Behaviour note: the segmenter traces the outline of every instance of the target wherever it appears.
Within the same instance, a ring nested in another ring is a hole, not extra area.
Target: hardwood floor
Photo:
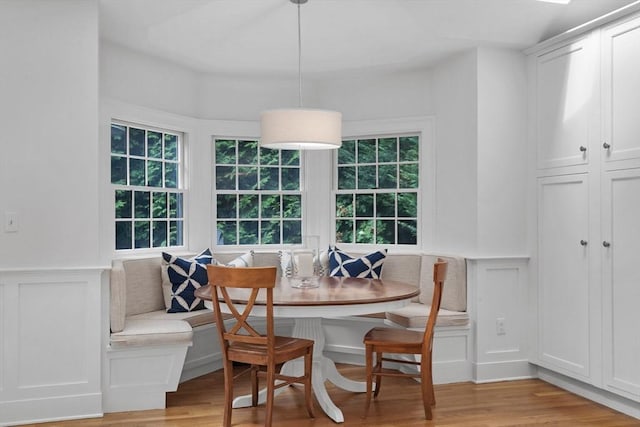
[[[435,386],[437,403],[432,421],[425,421],[420,399],[420,387],[409,378],[385,378],[379,397],[372,404],[369,417],[363,420],[364,394],[352,393],[328,385],[329,393],[336,404],[344,411],[345,427],[355,426],[410,427],[422,426],[477,427],[527,426],[640,426],[640,420],[632,418],[538,380],[528,380],[482,384],[462,383]],[[133,426],[137,427],[166,426],[219,426],[222,419],[222,370],[181,384],[178,391],[167,395],[167,409],[107,414],[101,418],[41,424],[37,426]],[[338,425],[328,418],[316,404],[316,419],[308,418],[304,405],[304,393],[300,388],[289,387],[276,398],[274,406],[274,425],[285,427],[334,427]],[[232,422],[234,426],[261,426],[263,421],[264,407],[237,409],[233,411]],[[364,368],[342,364],[339,369],[344,375],[357,380],[364,379]],[[239,380],[236,394],[248,392],[248,380]]]

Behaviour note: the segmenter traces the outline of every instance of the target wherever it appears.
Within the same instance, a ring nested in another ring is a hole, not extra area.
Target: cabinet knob
[[[611,145],[606,142],[603,143],[603,148],[607,150],[610,149]]]
[[[585,151],[586,153],[587,149],[585,146],[581,146],[580,145],[579,150],[584,153]]]
[[[610,242],[606,241],[603,241],[602,243],[603,247],[607,248],[610,247]]]
[[[585,246],[587,246],[588,242],[585,240],[580,240],[580,245]]]

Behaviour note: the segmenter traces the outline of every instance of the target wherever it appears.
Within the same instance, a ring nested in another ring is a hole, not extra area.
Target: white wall
[[[434,100],[432,92],[432,72],[428,69],[410,71],[377,73],[373,74],[359,73],[355,74],[351,73],[344,77],[327,79],[315,82],[314,87],[316,91],[314,95],[318,105],[341,111],[345,120],[369,120],[432,115],[434,111]]]
[[[363,120],[428,115],[433,113],[431,89],[431,75],[428,69],[408,72],[365,74],[323,78],[303,76],[302,103],[305,107],[332,109],[342,112],[344,120]],[[268,77],[216,75],[200,75],[198,95],[198,117],[212,119],[237,120],[256,120],[264,109],[298,106],[298,80],[296,76],[282,78]]]
[[[176,64],[143,55],[103,41],[100,46],[100,74],[101,96],[131,104],[196,118],[216,120],[257,120],[261,111],[266,109],[298,106],[298,77],[293,75],[284,77],[196,73]],[[430,69],[412,71],[376,73],[372,74],[349,74],[343,77],[323,78],[303,76],[302,104],[307,107],[334,109],[341,111],[345,120],[364,120],[431,115],[434,110]]]
[[[473,50],[451,58],[436,66],[433,71],[433,88],[436,119],[436,163],[437,175],[435,240],[433,246],[444,252],[457,253],[467,253],[476,249],[477,245],[477,76],[477,53]]]
[[[96,172],[98,157],[98,46],[97,1],[60,0],[55,2],[43,0],[22,1],[11,0],[0,2],[0,125],[2,131],[0,163],[0,218],[4,224],[4,212],[14,212],[18,214],[19,232],[6,234],[0,226],[0,268],[95,265],[98,258],[98,176]]]
[[[258,120],[261,111],[268,109],[292,107],[298,106],[298,82],[297,77],[287,78],[280,78],[220,75],[201,75],[199,77],[197,101],[197,117],[206,119],[229,120]],[[311,107],[316,105],[304,104]]]
[[[437,195],[436,206],[435,247],[447,252],[488,255],[520,255],[526,253],[526,81],[525,58],[521,53],[504,49],[481,48],[454,57],[437,65],[433,71],[433,88],[436,117]]]
[[[526,172],[527,168],[526,125],[526,59],[522,53],[508,50],[481,48],[478,52],[478,95],[477,110],[478,114],[477,169],[478,176],[477,223],[477,251],[485,255],[526,254]]]
[[[121,101],[136,105],[187,116],[198,117],[197,101],[198,83],[198,73],[189,70],[181,66],[138,53],[107,42],[100,42],[100,96]]]

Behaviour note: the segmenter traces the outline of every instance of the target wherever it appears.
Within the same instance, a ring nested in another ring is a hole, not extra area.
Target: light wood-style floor
[[[436,405],[433,421],[426,421],[421,405],[419,385],[409,379],[386,378],[378,398],[372,405],[369,417],[363,420],[364,394],[346,392],[327,383],[332,400],[343,410],[345,420],[344,427],[389,426],[414,427],[418,426],[481,427],[516,426],[625,426],[640,426],[640,420],[629,417],[538,380],[528,380],[483,384],[462,383],[436,386]],[[181,384],[178,391],[167,395],[167,409],[108,414],[101,418],[41,424],[37,426],[133,426],[137,427],[166,426],[220,426],[222,417],[223,387],[222,370]],[[338,425],[328,418],[316,404],[316,419],[307,418],[302,389],[289,387],[275,399],[274,425],[280,427],[334,427]],[[231,422],[235,426],[259,426],[263,424],[264,407],[234,409]],[[344,375],[356,380],[364,379],[364,368],[341,364],[340,370]],[[245,375],[236,388],[236,395],[248,392],[248,379]]]

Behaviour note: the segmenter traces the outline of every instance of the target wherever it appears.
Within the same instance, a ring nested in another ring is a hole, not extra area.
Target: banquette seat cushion
[[[398,325],[408,328],[424,328],[428,319],[430,307],[420,303],[411,303],[405,307],[385,313],[385,318],[390,321]],[[436,322],[436,326],[448,327],[453,326],[466,326],[469,322],[469,315],[465,312],[461,312],[448,310],[440,308]]]
[[[115,348],[133,346],[148,346],[168,344],[190,344],[192,340],[193,334],[192,328],[189,323],[179,320],[164,319],[161,323],[154,319],[134,318],[128,318],[124,329],[119,332],[111,333],[111,347]]]

